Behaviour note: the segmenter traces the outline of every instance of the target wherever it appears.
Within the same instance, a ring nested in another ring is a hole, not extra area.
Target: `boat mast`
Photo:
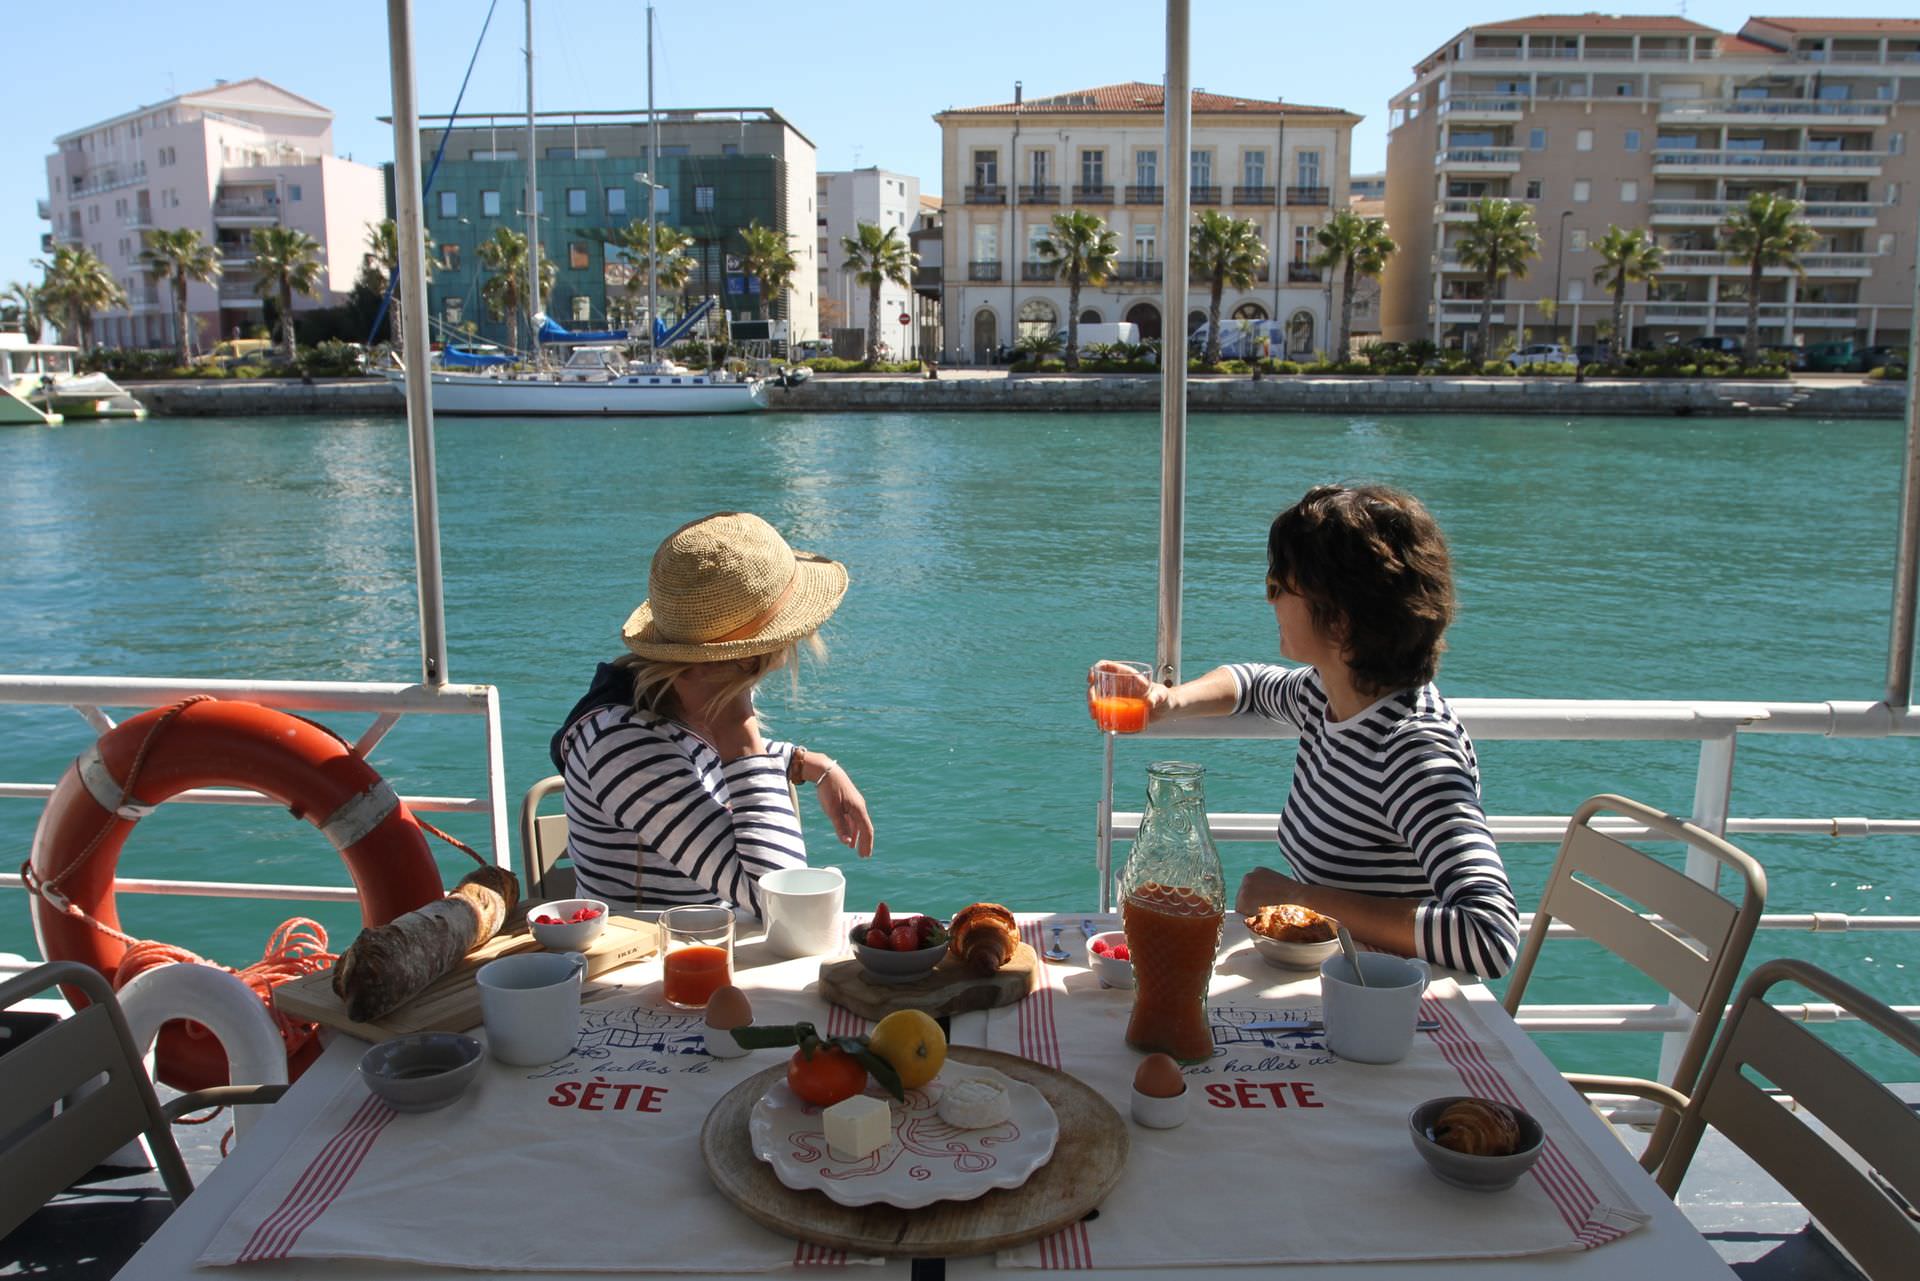
[[[1190,0],[1168,0],[1166,10],[1165,137],[1168,247],[1163,275],[1161,368],[1162,463],[1160,485],[1160,553],[1157,622],[1156,679],[1171,685],[1179,680],[1182,616],[1187,360],[1186,308],[1189,278],[1190,158],[1191,116],[1189,50]]]
[[[648,205],[647,286],[648,302],[646,324],[648,359],[650,363],[658,359],[655,348],[656,284],[656,263],[658,248],[656,221],[657,204],[653,179],[658,151],[658,132],[654,101],[653,66],[653,6],[649,4],[646,11],[647,23],[647,108],[649,132],[646,169],[646,200]]]
[[[403,350],[411,355],[405,386],[410,452],[423,677],[425,685],[437,687],[448,683],[448,654],[443,604],[431,392],[422,182],[413,70],[411,0],[388,0],[391,83],[392,87],[396,201]]]
[[[1920,574],[1920,273],[1916,273],[1914,303],[1910,313],[1905,446],[1885,701],[1894,712],[1906,712],[1911,703],[1916,614],[1916,589]]]
[[[526,30],[525,42],[528,152],[526,202],[528,221],[528,257],[529,273],[527,309],[529,316],[531,346],[537,362],[540,351],[539,329],[536,315],[543,310],[540,287],[540,252],[538,226],[537,152],[534,105],[533,20],[533,0],[525,0]]]

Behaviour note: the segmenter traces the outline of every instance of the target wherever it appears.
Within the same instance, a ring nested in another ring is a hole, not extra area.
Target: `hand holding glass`
[[[1112,733],[1137,733],[1146,726],[1149,713],[1148,692],[1152,684],[1152,666],[1146,663],[1115,660],[1101,660],[1089,671],[1089,711],[1099,729]]]

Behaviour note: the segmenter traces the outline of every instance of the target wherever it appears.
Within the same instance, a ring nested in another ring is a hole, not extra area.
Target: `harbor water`
[[[1084,669],[1096,657],[1154,657],[1159,425],[1155,415],[767,415],[722,419],[441,423],[438,446],[451,678],[501,688],[510,801],[550,771],[546,740],[644,593],[650,550],[675,525],[717,509],[765,514],[792,542],[847,562],[853,588],[825,633],[831,656],[762,690],[773,732],[836,755],[866,792],[878,827],[875,859],[855,863],[804,795],[814,856],[847,866],[849,908],[947,912],[979,898],[1024,908],[1085,909],[1095,901],[1093,817],[1102,749],[1083,705]],[[1901,441],[1898,421],[1196,415],[1190,427],[1184,672],[1278,655],[1274,618],[1262,595],[1265,528],[1274,513],[1319,481],[1378,480],[1411,488],[1432,507],[1452,541],[1461,605],[1440,685],[1456,697],[1876,700],[1884,684]],[[19,673],[404,681],[420,675],[405,427],[399,418],[172,420],[0,432],[0,669]],[[1735,816],[1912,816],[1912,742],[1746,736],[1736,761]],[[338,861],[319,834],[281,812],[171,805],[140,823],[120,863],[124,875],[345,883]],[[1487,809],[1506,814],[1566,814],[1589,794],[1614,790],[1683,814],[1691,807],[1697,750],[1691,743],[1480,743]],[[1773,911],[1920,912],[1920,841],[1754,837],[1742,842],[1767,864]],[[1211,809],[1276,811],[1284,798],[1291,744],[1120,742],[1120,804],[1138,809],[1148,760],[1173,753],[1205,764]],[[253,959],[288,905],[123,896],[126,926],[236,966]],[[475,718],[415,718],[392,732],[372,760],[403,792],[484,795],[482,722]],[[1753,955],[1803,954],[1896,1003],[1920,1002],[1918,936],[1760,934]],[[0,779],[53,781],[93,734],[71,710],[0,708]],[[1542,1001],[1637,1000],[1650,991],[1582,943],[1553,944],[1528,998]],[[1569,1066],[1651,1072],[1651,1038],[1556,1038],[1552,1049]],[[1553,847],[1515,844],[1505,851],[1523,907],[1536,903]],[[35,953],[24,894],[0,892],[0,950]],[[0,801],[0,845],[24,860],[38,810],[33,801]],[[351,908],[308,909],[343,947],[358,923]],[[1273,846],[1223,844],[1230,885]],[[484,824],[451,815],[443,826],[483,844]]]

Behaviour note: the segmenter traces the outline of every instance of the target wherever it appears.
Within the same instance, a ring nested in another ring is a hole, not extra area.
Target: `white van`
[[[1221,323],[1220,355],[1221,359],[1258,359],[1270,356],[1283,356],[1285,352],[1284,325],[1280,322],[1264,320],[1226,319]],[[1204,354],[1211,327],[1203,321],[1192,333],[1189,339],[1189,356],[1197,358]]]
[[[1136,345],[1140,342],[1139,326],[1131,322],[1110,323],[1081,323],[1078,327],[1077,337],[1079,346],[1082,351],[1097,345],[1117,343]],[[1064,325],[1060,331],[1063,343],[1066,339],[1067,331]]]

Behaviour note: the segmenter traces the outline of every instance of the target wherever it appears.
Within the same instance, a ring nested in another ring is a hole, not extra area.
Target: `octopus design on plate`
[[[894,1142],[852,1163],[839,1163],[831,1154],[823,1129],[796,1129],[788,1132],[789,1156],[798,1163],[816,1167],[820,1177],[839,1181],[889,1174],[906,1161],[901,1173],[918,1182],[934,1177],[933,1163],[963,1174],[980,1174],[992,1169],[999,1162],[995,1149],[1019,1140],[1022,1130],[1012,1119],[982,1129],[964,1130],[940,1119],[937,1113],[938,1089],[927,1088],[908,1091],[905,1101],[890,1104]],[[807,1105],[802,1112],[809,1121],[817,1121],[822,1109]]]

